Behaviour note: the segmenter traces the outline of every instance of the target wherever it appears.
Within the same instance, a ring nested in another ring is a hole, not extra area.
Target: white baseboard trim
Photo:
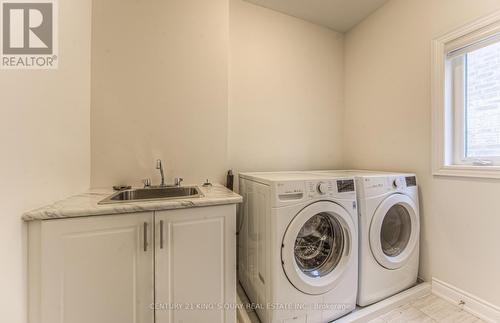
[[[500,322],[500,308],[490,303],[451,285],[436,278],[432,278],[432,293],[448,301],[457,305],[466,311],[474,315],[487,322],[493,323]]]
[[[349,314],[333,322],[337,323],[358,323],[367,322],[374,319],[414,300],[427,295],[431,294],[431,285],[428,283],[421,283],[415,286],[397,294],[386,299],[365,307],[360,307],[350,314]]]

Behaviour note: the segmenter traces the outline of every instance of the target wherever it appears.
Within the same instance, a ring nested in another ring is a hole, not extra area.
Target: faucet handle
[[[151,179],[149,178],[145,178],[147,179],[143,179],[142,181],[144,185],[144,188],[148,188],[151,187]]]
[[[161,159],[157,159],[156,162],[156,169],[161,169],[162,167],[162,163]]]
[[[181,182],[183,181],[183,178],[179,177],[176,177],[174,180],[174,185],[177,186],[181,186]]]

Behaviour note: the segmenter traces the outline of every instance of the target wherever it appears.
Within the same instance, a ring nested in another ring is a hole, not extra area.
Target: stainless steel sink
[[[195,186],[185,186],[181,187],[162,187],[154,188],[134,189],[119,191],[99,202],[98,204],[107,204],[129,202],[148,201],[165,200],[185,198],[194,198],[203,196],[199,188]]]

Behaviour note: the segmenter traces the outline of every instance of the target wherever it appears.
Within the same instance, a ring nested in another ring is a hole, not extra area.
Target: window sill
[[[436,176],[463,177],[474,178],[479,178],[500,179],[500,166],[486,166],[452,165],[448,165],[434,170],[432,175]]]

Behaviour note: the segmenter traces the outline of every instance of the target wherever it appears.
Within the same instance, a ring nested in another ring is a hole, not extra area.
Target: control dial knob
[[[321,182],[319,183],[318,183],[317,187],[317,191],[321,194],[323,195],[327,193],[328,189],[328,187],[326,183]]]
[[[394,179],[393,182],[393,186],[394,188],[398,188],[399,187],[399,183],[397,179]]]

